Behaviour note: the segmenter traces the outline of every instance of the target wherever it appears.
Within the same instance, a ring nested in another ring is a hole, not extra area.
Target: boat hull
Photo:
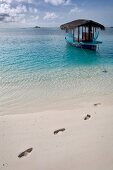
[[[97,47],[97,45],[82,45],[81,44],[82,48],[86,49],[93,50],[95,51]]]
[[[87,43],[89,42],[84,43],[86,42],[80,42],[74,41],[73,43],[73,40],[69,38],[65,37],[65,39],[67,43],[68,44],[77,48],[81,48],[90,50],[94,50],[94,51],[97,49],[97,45],[101,43],[103,43],[98,41],[92,43],[92,42]]]

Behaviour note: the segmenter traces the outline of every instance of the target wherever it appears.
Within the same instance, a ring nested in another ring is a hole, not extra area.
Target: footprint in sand
[[[94,106],[102,105],[101,104],[101,103],[95,103]]]
[[[91,115],[87,114],[84,118],[84,120],[89,120],[87,119],[91,118]]]
[[[61,132],[65,131],[65,128],[62,128],[54,131],[54,135],[59,134],[57,133]]]
[[[18,155],[18,158],[21,158],[27,156],[33,149],[34,148],[30,148],[26,150]]]

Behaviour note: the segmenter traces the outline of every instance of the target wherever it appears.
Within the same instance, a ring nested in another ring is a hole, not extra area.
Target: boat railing
[[[96,42],[97,39],[99,35],[99,32],[92,33],[92,31],[90,35],[90,39],[89,41],[89,36],[87,32],[83,32],[83,36],[81,38],[80,36],[78,40],[78,37],[75,37],[73,38],[73,34],[71,33],[67,33],[66,37],[70,38],[69,39],[74,39],[72,40],[76,42],[76,41],[79,42]]]

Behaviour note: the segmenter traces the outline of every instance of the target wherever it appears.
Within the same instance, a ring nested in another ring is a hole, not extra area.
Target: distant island
[[[41,28],[39,26],[35,26],[34,28]]]
[[[109,27],[112,28],[113,28],[113,26]]]

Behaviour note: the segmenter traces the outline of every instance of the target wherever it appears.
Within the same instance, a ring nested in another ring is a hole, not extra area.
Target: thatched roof
[[[85,27],[89,26],[92,26],[98,28],[102,29],[100,30],[105,30],[105,27],[99,23],[96,22],[91,20],[81,19],[80,19],[73,21],[62,25],[59,27],[63,30],[70,29],[73,29],[80,26],[87,26]]]

